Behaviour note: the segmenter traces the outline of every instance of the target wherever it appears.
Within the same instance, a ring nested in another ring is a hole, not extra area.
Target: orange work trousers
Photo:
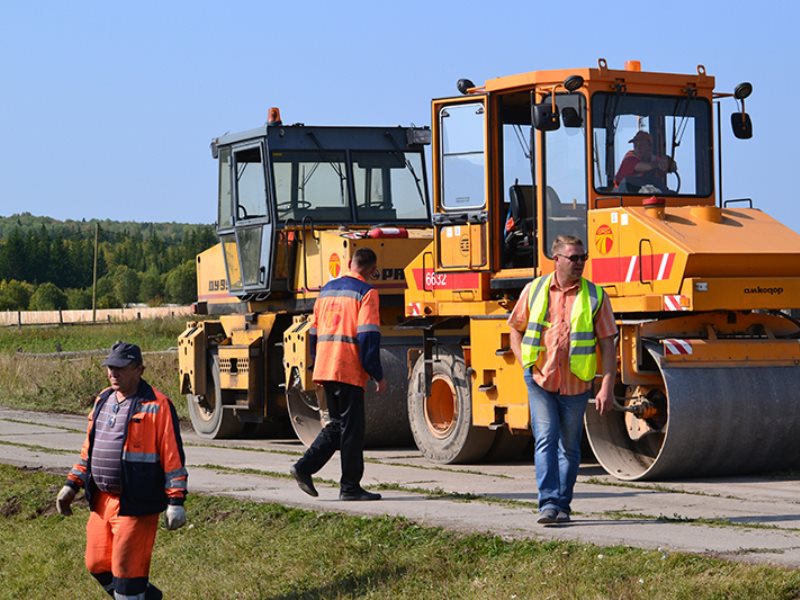
[[[110,572],[113,576],[115,589],[120,592],[134,593],[143,592],[147,584],[152,553],[158,527],[159,514],[136,516],[119,516],[119,497],[98,491],[87,525],[87,538],[85,562],[90,573],[97,574]]]

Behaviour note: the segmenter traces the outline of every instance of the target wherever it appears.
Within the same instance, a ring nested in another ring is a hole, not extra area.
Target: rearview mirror
[[[553,109],[552,103],[547,101],[543,103],[535,105],[532,112],[533,122],[534,127],[541,131],[550,131],[557,130],[560,126],[560,122],[558,108]]]
[[[573,107],[567,107],[563,108],[561,115],[563,122],[564,126],[570,128],[575,128],[580,127],[583,123],[582,117],[579,114],[577,110]]]
[[[749,115],[742,112],[731,113],[731,122],[733,133],[737,139],[750,139],[752,136],[752,123]]]

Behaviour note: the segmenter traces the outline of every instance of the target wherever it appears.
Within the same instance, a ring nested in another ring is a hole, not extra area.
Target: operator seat
[[[517,180],[509,189],[509,218],[507,219],[504,233],[503,264],[504,268],[514,268],[531,266],[534,248],[534,220],[533,215],[534,189],[532,185],[519,184]]]

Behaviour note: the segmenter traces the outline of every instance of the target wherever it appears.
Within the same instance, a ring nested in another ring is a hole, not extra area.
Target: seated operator
[[[619,190],[624,180],[627,185],[621,191],[637,191],[641,187],[648,185],[655,186],[662,192],[667,190],[666,179],[667,173],[677,171],[677,166],[673,159],[663,156],[657,156],[653,154],[653,143],[651,135],[644,131],[638,131],[628,143],[633,143],[633,150],[627,152],[621,163],[614,180],[615,190]]]

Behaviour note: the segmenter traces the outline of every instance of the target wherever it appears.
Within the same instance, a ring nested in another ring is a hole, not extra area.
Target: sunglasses
[[[557,255],[570,261],[574,263],[581,261],[585,262],[588,258],[588,253],[583,254],[576,254],[568,256],[559,254]]]

